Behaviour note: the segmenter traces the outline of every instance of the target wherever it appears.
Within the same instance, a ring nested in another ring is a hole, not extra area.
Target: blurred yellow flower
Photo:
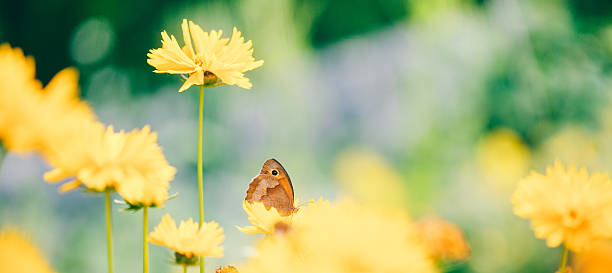
[[[293,215],[281,216],[277,209],[271,206],[268,210],[262,202],[249,202],[245,200],[243,202],[243,208],[248,215],[248,219],[252,226],[240,227],[236,226],[237,229],[244,233],[253,235],[256,234],[269,234],[274,233],[276,226],[280,224],[290,224]]]
[[[182,25],[183,38],[185,45],[181,48],[173,35],[169,37],[165,30],[162,34],[162,48],[153,49],[147,54],[148,58],[147,63],[156,68],[155,73],[188,74],[189,76],[179,90],[180,93],[193,85],[213,85],[221,82],[228,85],[236,85],[243,88],[250,89],[252,85],[248,78],[244,77],[244,72],[263,66],[263,60],[255,61],[252,55],[253,50],[251,40],[245,43],[241,33],[234,27],[231,39],[221,37],[222,31],[212,31],[208,33],[195,23],[184,19]]]
[[[563,243],[571,250],[577,252],[590,248],[593,244],[612,237],[612,184],[609,180],[607,175],[597,173],[590,176],[585,168],[578,170],[573,164],[566,171],[561,162],[557,160],[554,165],[547,167],[546,174],[532,173],[520,181],[517,188],[512,197],[512,202],[514,206],[514,213],[519,217],[531,219],[531,225],[537,238],[546,239],[548,247],[556,247]]]
[[[222,228],[214,221],[204,223],[198,229],[198,223],[193,221],[190,217],[187,221],[181,221],[179,228],[169,214],[162,216],[162,220],[159,225],[155,227],[154,231],[149,234],[149,241],[154,244],[168,247],[184,257],[189,258],[196,256],[201,257],[223,257],[223,246],[219,246],[225,239]]]
[[[454,224],[436,217],[427,217],[416,221],[414,225],[418,235],[424,242],[430,252],[430,254],[434,259],[439,260],[441,259],[448,260],[462,261],[467,259],[470,254],[470,248],[464,234],[460,228]]]
[[[334,173],[336,178],[347,191],[354,197],[361,201],[368,203],[388,206],[403,207],[407,202],[406,198],[407,194],[403,184],[402,178],[398,172],[392,168],[388,162],[378,154],[370,151],[359,149],[351,149],[341,153],[335,161],[334,168]]]
[[[577,254],[574,259],[574,266],[576,270],[575,273],[609,273],[612,268],[612,242],[608,242],[610,241],[604,243],[595,245],[591,250],[580,253]]]
[[[13,49],[7,43],[0,45],[0,139],[8,150],[16,152],[27,152],[35,149],[37,137],[34,130],[32,130],[22,122],[28,118],[32,117],[40,98],[37,92],[41,87],[40,83],[34,78],[35,74],[35,67],[33,58],[24,56],[22,50],[18,48]]]
[[[8,273],[30,273],[34,272],[39,273],[50,273],[55,272],[46,259],[34,245],[23,235],[15,230],[4,228],[0,232],[0,271]]]
[[[593,168],[608,167],[605,163],[601,165],[599,156],[602,148],[598,142],[598,138],[596,134],[592,134],[585,128],[578,126],[567,126],[546,140],[541,146],[539,150],[540,162],[549,162],[556,159],[561,160],[567,164],[571,164]],[[604,136],[603,143],[608,142],[608,136]]]
[[[487,181],[492,182],[498,185],[508,187],[514,187],[518,180],[527,173],[530,161],[530,152],[528,147],[523,143],[518,135],[514,131],[507,129],[497,129],[486,136],[479,142],[477,153],[477,162],[480,170]]]
[[[282,236],[268,236],[258,245],[256,254],[239,270],[243,273],[265,272],[269,273],[284,272],[303,273],[319,272],[336,273],[373,272],[399,273],[412,272],[427,273],[436,271],[425,249],[416,237],[410,222],[405,214],[394,211],[373,209],[349,202],[334,205],[314,205],[302,212],[289,231]]]
[[[60,191],[71,190],[83,184],[89,189],[97,191],[103,191],[108,188],[113,188],[131,205],[160,206],[168,199],[167,193],[170,182],[174,177],[176,169],[168,164],[157,141],[156,133],[151,132],[149,127],[145,126],[142,130],[134,130],[128,133],[121,131],[116,133],[111,125],[104,131],[100,125],[82,132],[81,136],[86,138],[79,143],[75,143],[76,150],[74,155],[68,154],[64,157],[74,157],[67,166],[58,166],[53,170],[45,174],[45,180],[52,182],[60,181],[69,177],[77,177],[75,180],[64,185]]]
[[[94,119],[93,112],[90,107],[79,99],[78,92],[78,74],[76,70],[71,68],[65,69],[59,72],[44,89],[35,77],[35,71],[34,60],[30,57],[25,57],[20,49],[13,49],[7,44],[1,44],[0,52],[0,139],[8,150],[19,153],[38,151],[47,156],[51,150],[61,145],[65,140],[61,135],[63,127],[67,120],[78,118],[90,120]]]

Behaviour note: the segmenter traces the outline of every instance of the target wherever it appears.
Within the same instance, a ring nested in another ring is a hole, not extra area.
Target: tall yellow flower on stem
[[[249,79],[245,77],[244,73],[259,67],[263,65],[263,60],[256,61],[252,55],[253,51],[251,41],[245,42],[240,32],[234,27],[231,38],[221,38],[222,30],[206,32],[194,22],[184,19],[182,23],[182,34],[185,45],[181,47],[173,35],[169,36],[164,30],[162,34],[162,48],[153,49],[147,54],[148,58],[147,63],[156,68],[155,73],[182,74],[186,79],[184,83],[179,89],[180,93],[195,85],[200,85],[198,120],[198,165],[199,223],[204,223],[203,200],[203,170],[202,149],[203,127],[204,88],[222,85],[235,85],[249,90],[252,86]],[[204,263],[203,258],[200,262],[200,272],[204,272]]]
[[[157,135],[147,126],[140,130],[134,130],[127,133],[123,131],[115,132],[112,125],[105,129],[101,124],[86,124],[79,128],[82,132],[74,132],[75,136],[80,136],[49,159],[56,168],[45,174],[45,180],[52,182],[57,182],[70,177],[76,178],[60,187],[61,192],[69,191],[83,185],[89,190],[104,193],[105,201],[108,259],[109,272],[112,272],[112,220],[110,199],[113,190],[117,191],[132,208],[143,208],[143,228],[144,232],[143,251],[143,270],[148,271],[147,219],[148,215],[147,207],[160,206],[168,199],[167,191],[169,187],[169,183],[174,177],[176,169],[168,164],[160,146],[156,143]]]
[[[222,228],[214,221],[200,224],[196,223],[190,218],[186,221],[181,221],[180,226],[177,227],[175,222],[169,214],[163,216],[159,225],[155,227],[154,231],[150,233],[149,240],[153,244],[165,246],[175,251],[175,263],[183,266],[183,271],[186,272],[186,267],[198,264],[198,257],[223,257],[223,247],[218,245],[225,239]]]
[[[519,217],[531,219],[531,225],[536,237],[546,239],[548,247],[556,247],[563,243],[561,263],[559,272],[565,272],[568,253],[569,249],[575,252],[587,250],[597,243],[612,237],[612,184],[609,180],[607,174],[601,174],[597,173],[590,176],[585,168],[578,169],[574,166],[565,169],[561,162],[557,160],[554,165],[547,168],[545,174],[533,172],[519,182],[518,186],[512,197],[514,212]]]

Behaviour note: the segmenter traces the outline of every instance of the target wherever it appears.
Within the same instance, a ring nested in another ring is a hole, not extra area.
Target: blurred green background
[[[257,237],[242,234],[233,227],[249,223],[241,207],[250,179],[256,175],[265,159],[273,157],[281,161],[291,176],[297,197],[303,201],[321,196],[334,201],[348,195],[366,202],[403,207],[416,218],[435,213],[463,227],[473,250],[471,259],[448,268],[449,272],[554,272],[560,250],[546,248],[544,241],[534,239],[528,221],[514,217],[509,199],[515,183],[531,169],[541,171],[556,158],[597,171],[612,172],[612,113],[609,100],[612,75],[612,2],[591,0],[478,0],[369,1],[349,0],[85,1],[0,1],[0,41],[19,47],[36,58],[37,76],[44,84],[60,70],[71,65],[79,69],[83,96],[94,108],[101,121],[127,131],[150,123],[170,163],[179,170],[170,192],[180,194],[163,208],[152,210],[151,229],[166,212],[181,220],[197,216],[196,168],[197,92],[193,89],[178,95],[180,76],[154,74],[145,59],[148,49],[160,47],[161,30],[180,36],[181,19],[192,19],[206,30],[223,29],[227,35],[235,25],[254,45],[254,57],[265,60],[264,67],[247,73],[254,86],[250,92],[233,86],[210,89],[206,91],[204,160],[206,219],[219,221],[226,233],[225,258],[208,260],[208,267],[239,263],[252,255]],[[106,272],[102,197],[76,191],[59,196],[56,186],[44,183],[41,176],[50,167],[37,156],[8,155],[0,170],[0,225],[15,225],[30,233],[59,272]],[[141,271],[141,214],[120,213],[115,205],[115,249],[116,273]],[[172,253],[161,247],[151,246],[151,273],[177,272],[170,262]],[[384,165],[363,175],[350,161],[356,155]],[[383,190],[399,186],[400,194]]]

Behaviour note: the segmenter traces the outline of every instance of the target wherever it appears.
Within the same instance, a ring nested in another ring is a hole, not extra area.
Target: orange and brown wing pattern
[[[273,159],[269,159],[263,165],[259,175],[254,178],[249,185],[247,192],[246,200],[250,202],[261,202],[268,207],[274,207],[284,216],[289,215],[296,209],[293,205],[294,202],[293,189],[291,182],[287,173],[280,163]]]

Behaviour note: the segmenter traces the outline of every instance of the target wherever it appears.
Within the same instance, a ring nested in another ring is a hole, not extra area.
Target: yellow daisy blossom
[[[198,257],[223,257],[223,246],[218,246],[224,241],[225,237],[222,229],[215,221],[203,223],[198,229],[198,223],[193,221],[190,217],[187,221],[181,221],[180,225],[177,229],[176,223],[169,214],[163,216],[159,225],[155,227],[154,231],[149,234],[149,241],[154,244],[168,247],[177,253],[187,258]]]
[[[267,208],[262,202],[253,202],[243,201],[243,208],[248,215],[248,219],[252,226],[240,227],[236,226],[237,229],[244,233],[253,235],[260,234],[271,234],[280,231],[284,232],[286,228],[290,227],[295,222],[299,221],[302,213],[310,208],[324,206],[329,206],[329,201],[319,198],[317,201],[311,200],[304,206],[295,211],[293,214],[286,216],[281,216],[278,210],[273,207]],[[294,203],[298,204],[300,200],[296,199]]]
[[[51,267],[47,260],[40,252],[25,236],[15,230],[4,228],[0,233],[0,271],[10,273],[29,273],[33,272],[42,273],[50,273],[55,272]]]
[[[557,160],[554,165],[547,168],[545,174],[533,172],[519,182],[518,186],[512,197],[512,202],[514,206],[514,213],[519,217],[531,219],[531,225],[537,238],[546,239],[548,247],[557,247],[563,242],[568,249],[576,252],[591,248],[593,244],[612,237],[612,184],[609,180],[607,175],[597,173],[590,176],[585,168],[579,169],[572,165],[566,170],[561,162]]]
[[[416,221],[414,225],[417,233],[424,242],[430,252],[431,256],[436,260],[441,260],[439,259],[461,261],[466,260],[470,254],[470,248],[467,242],[464,234],[460,228],[454,224],[436,217],[427,217]]]
[[[256,254],[240,268],[240,272],[245,273],[265,272],[270,273],[283,273],[287,272],[300,273],[321,272],[336,273],[373,272],[401,273],[410,272],[428,273],[437,272],[422,243],[417,239],[412,226],[405,214],[395,211],[374,209],[349,202],[339,204],[312,206],[302,212],[289,231],[282,236],[268,236],[258,245]]]
[[[234,27],[231,38],[221,38],[222,34],[221,30],[208,33],[195,23],[184,19],[182,25],[183,38],[185,45],[181,48],[174,36],[169,36],[164,30],[162,34],[162,48],[153,49],[147,54],[148,58],[147,63],[156,68],[155,73],[188,74],[188,78],[178,91],[184,91],[193,85],[213,85],[221,82],[227,85],[236,85],[243,88],[250,89],[252,85],[248,78],[244,77],[244,72],[263,66],[263,60],[255,61],[252,55],[252,41],[245,42],[239,31]]]
[[[81,136],[85,138],[75,143],[74,154],[67,151],[63,158],[69,158],[62,162],[68,164],[58,166],[53,170],[45,174],[45,180],[55,182],[71,177],[76,177],[76,179],[64,185],[59,191],[65,191],[73,189],[83,184],[88,188],[95,191],[103,191],[108,188],[113,188],[129,203],[133,205],[156,206],[161,206],[168,198],[167,194],[169,183],[174,177],[176,169],[168,164],[157,142],[157,134],[150,131],[150,127],[146,126],[141,130],[134,130],[128,133],[122,132],[115,132],[111,125],[104,131],[99,124],[94,128],[85,131]]]
[[[249,222],[252,224],[251,226],[241,227],[236,226],[237,229],[244,233],[253,235],[258,234],[273,234],[276,226],[284,224],[290,224],[293,215],[281,216],[277,209],[272,207],[268,210],[262,202],[249,202],[245,200],[243,203],[243,208],[247,214]]]

